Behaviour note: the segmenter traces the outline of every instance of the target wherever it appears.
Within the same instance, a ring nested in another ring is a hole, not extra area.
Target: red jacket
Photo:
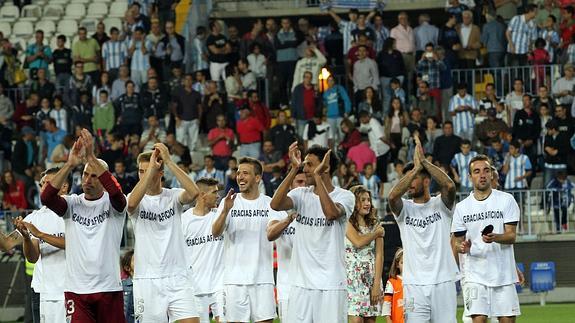
[[[259,120],[253,116],[249,116],[244,120],[239,119],[236,123],[236,130],[238,134],[240,144],[249,144],[261,141],[261,137],[262,133],[265,129]]]
[[[18,209],[28,209],[28,204],[26,198],[26,192],[24,182],[16,179],[16,183],[8,187],[4,194],[3,202],[10,205],[15,207]]]
[[[252,111],[252,115],[257,118],[264,127],[265,129],[269,129],[269,128],[271,124],[271,116],[268,108],[261,102],[254,102],[256,103],[251,103],[249,104],[250,108]]]

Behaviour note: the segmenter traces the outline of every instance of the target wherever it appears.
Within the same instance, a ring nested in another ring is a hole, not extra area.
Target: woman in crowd
[[[355,127],[354,123],[350,120],[346,118],[340,124],[341,130],[344,136],[342,142],[338,146],[338,152],[339,156],[343,156],[342,160],[345,160],[345,156],[346,156],[349,149],[357,145],[361,142],[361,135],[359,131]]]
[[[358,107],[358,111],[366,110],[374,117],[379,120],[383,119],[382,118],[382,106],[378,96],[374,89],[371,87],[367,87],[364,92],[364,99],[359,103]]]
[[[391,148],[391,152],[392,160],[396,160],[398,156],[399,151],[402,146],[402,137],[403,129],[407,124],[409,120],[409,116],[404,110],[403,106],[399,98],[392,98],[389,111],[384,121],[385,137],[389,144]]]
[[[348,310],[349,321],[353,323],[364,322],[375,322],[380,312],[380,305],[382,293],[382,287],[381,283],[383,267],[383,244],[384,228],[378,223],[376,210],[372,204],[371,192],[361,185],[350,188],[356,199],[355,208],[350,218],[346,229],[345,256],[347,270]]]
[[[100,97],[100,93],[105,90],[108,94],[111,93],[111,84],[109,76],[109,72],[104,71],[100,73],[100,78],[93,87],[91,92],[94,106],[100,105],[101,104]]]
[[[28,203],[26,197],[26,191],[24,182],[16,179],[12,171],[5,171],[2,176],[1,183],[3,195],[2,206],[4,210],[19,211],[24,210],[28,208]]]

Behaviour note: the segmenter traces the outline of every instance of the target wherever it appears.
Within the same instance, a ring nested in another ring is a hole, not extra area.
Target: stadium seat
[[[111,17],[113,18],[107,18],[102,21],[104,22],[106,29],[106,31],[109,32],[110,28],[115,27],[119,29],[120,30],[122,30],[122,22],[119,18],[115,18]]]
[[[524,272],[524,276],[526,276],[525,273],[525,267],[523,263],[516,263],[517,267],[523,274]],[[523,291],[523,287],[518,283],[516,283],[516,287],[517,293],[521,293]]]
[[[556,283],[555,280],[556,273],[555,268],[555,262],[533,262],[530,267],[530,289],[535,293],[547,292],[554,289]]]
[[[90,34],[97,32],[96,31],[97,24],[99,23],[99,20],[95,18],[86,18],[81,21],[79,25],[86,28],[86,29],[89,35]]]
[[[66,12],[65,10],[66,18],[67,19],[79,19],[85,16],[86,14],[86,8],[84,4],[80,3],[71,3],[66,6]]]
[[[20,14],[19,9],[17,6],[9,5],[5,5],[0,8],[0,18],[11,18],[15,19],[19,18]]]
[[[25,51],[27,47],[27,41],[24,37],[13,35],[12,34],[9,40],[13,47],[19,50],[20,52],[25,54]]]
[[[56,30],[56,26],[53,20],[41,20],[36,24],[35,29],[38,30],[42,30],[45,34],[46,37],[50,36],[54,34]]]
[[[113,0],[93,0],[94,3],[106,3],[106,4],[111,2]]]
[[[58,4],[49,4],[44,7],[43,18],[42,16],[43,19],[54,20],[60,20],[60,17],[63,15],[64,11],[63,6]]]
[[[91,2],[91,0],[70,0],[70,3],[74,3],[87,4]]]
[[[103,3],[91,3],[88,7],[87,13],[87,17],[91,17],[100,18],[105,17],[108,13],[108,8],[107,4]]]
[[[127,2],[113,2],[110,7],[109,13],[109,17],[118,17],[116,18],[124,17],[128,6]]]
[[[9,38],[9,37],[11,34],[11,25],[9,22],[5,21],[0,21],[0,30],[5,38]]]
[[[40,18],[42,14],[42,10],[40,6],[38,5],[33,4],[31,5],[27,5],[22,8],[22,12],[21,16],[20,21],[31,21],[35,22],[36,21]]]
[[[13,30],[12,35],[17,37],[21,37],[25,39],[30,38],[34,33],[34,28],[32,22],[28,21],[18,21],[13,25],[12,32]]]
[[[63,34],[67,36],[71,36],[77,33],[78,29],[78,25],[76,21],[67,19],[68,20],[63,20],[58,23],[58,27],[57,32],[61,34]]]

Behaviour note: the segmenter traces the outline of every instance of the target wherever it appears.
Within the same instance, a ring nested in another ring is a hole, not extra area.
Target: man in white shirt
[[[266,231],[269,218],[286,217],[273,210],[270,206],[271,198],[260,193],[258,187],[262,179],[263,168],[261,163],[256,159],[245,157],[240,160],[236,178],[241,194],[236,194],[232,188],[218,207],[218,215],[212,226],[212,233],[215,238],[224,235],[224,291],[225,317],[228,322],[272,322],[276,315],[274,295],[274,289],[272,243],[268,241]]]
[[[182,216],[182,225],[186,246],[186,260],[189,266],[193,271],[196,304],[200,318],[200,323],[210,323],[209,312],[211,311],[216,322],[225,321],[223,315],[223,236],[215,238],[212,234],[212,225],[217,215],[216,208],[219,195],[218,180],[211,178],[200,178],[196,183],[200,192],[194,207],[186,211]]]
[[[333,186],[330,176],[336,171],[338,160],[333,152],[324,147],[314,146],[308,149],[304,162],[296,141],[289,148],[291,168],[285,179],[274,194],[271,205],[274,210],[286,210],[295,209],[298,214],[294,223],[297,234],[294,236],[292,256],[290,264],[290,277],[291,287],[288,305],[287,322],[322,323],[347,323],[347,282],[344,255],[345,251],[344,240],[347,222],[353,211],[355,204],[355,196],[349,191]],[[305,174],[308,186],[289,190],[301,166]]]
[[[67,320],[83,322],[125,322],[122,286],[120,276],[120,246],[125,218],[126,200],[119,184],[109,171],[108,166],[104,161],[96,158],[94,154],[94,140],[88,129],[82,129],[81,135],[72,148],[66,163],[46,185],[41,194],[41,202],[64,219],[65,226],[66,268],[64,275],[64,284]],[[58,196],[59,192],[72,170],[81,164],[84,158],[87,162],[82,173],[82,184],[83,194]]]
[[[15,220],[15,224],[23,239],[23,251],[27,261],[35,264],[32,282],[32,287],[35,292],[40,294],[40,317],[42,322],[66,323],[66,310],[64,300],[64,276],[66,256],[64,250],[65,246],[64,233],[65,229],[64,220],[45,206],[43,207],[28,215],[24,220],[20,217]],[[59,170],[58,168],[52,168],[45,171],[39,185],[43,189]],[[69,183],[64,183],[58,194],[61,196],[67,194],[69,187]]]
[[[414,322],[456,322],[456,312],[457,304],[455,283],[457,272],[457,267],[452,251],[450,239],[450,228],[456,190],[455,184],[447,174],[424,157],[423,150],[419,139],[416,135],[415,139],[416,145],[413,164],[407,165],[403,170],[407,173],[394,187],[389,195],[389,204],[399,226],[404,250],[403,284],[404,288],[404,309],[407,323]],[[440,187],[440,195],[431,198],[429,189],[432,178]],[[406,192],[410,196],[410,200],[401,198]]]
[[[293,244],[293,238],[296,232],[295,226],[293,222],[297,215],[296,210],[290,210],[287,217],[275,219],[270,219],[267,230],[267,236],[269,241],[275,241],[276,245],[278,270],[277,271],[277,281],[276,285],[277,289],[278,309],[280,320],[287,320],[287,313],[289,296],[289,292],[291,285],[289,278],[289,268],[291,259]],[[306,186],[306,175],[300,169],[291,184],[290,189]]]
[[[469,166],[469,175],[473,183],[474,190],[472,194],[456,205],[451,230],[454,234],[456,241],[456,250],[460,253],[465,254],[464,285],[465,312],[470,315],[475,323],[486,323],[488,317],[497,317],[501,323],[510,323],[515,322],[515,317],[521,314],[515,284],[518,280],[513,248],[516,237],[516,228],[520,218],[520,210],[512,195],[492,188],[491,183],[493,175],[489,159],[486,155],[478,155],[471,160]]]
[[[159,143],[154,145],[154,151],[141,153],[138,157],[139,182],[128,196],[128,213],[133,223],[135,239],[134,257],[135,261],[133,282],[134,288],[135,318],[140,322],[163,322],[174,321],[190,323],[199,322],[195,304],[192,278],[185,259],[185,242],[182,234],[181,219],[184,205],[192,203],[199,193],[197,186],[179,166],[171,159],[169,151],[165,145]],[[163,177],[164,167],[168,168],[174,175],[183,189],[174,189],[162,188],[161,178]]]

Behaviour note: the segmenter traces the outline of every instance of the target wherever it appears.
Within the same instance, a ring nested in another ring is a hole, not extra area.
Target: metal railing
[[[523,80],[525,93],[533,95],[537,95],[539,86],[546,85],[550,92],[557,79],[561,78],[563,69],[562,65],[557,65],[521,66],[494,68],[453,69],[452,74],[454,84],[458,84],[463,83],[467,84],[468,92],[473,94],[474,97],[480,99],[487,83],[494,83],[496,90],[497,96],[503,96],[512,91],[514,80],[519,79]]]

